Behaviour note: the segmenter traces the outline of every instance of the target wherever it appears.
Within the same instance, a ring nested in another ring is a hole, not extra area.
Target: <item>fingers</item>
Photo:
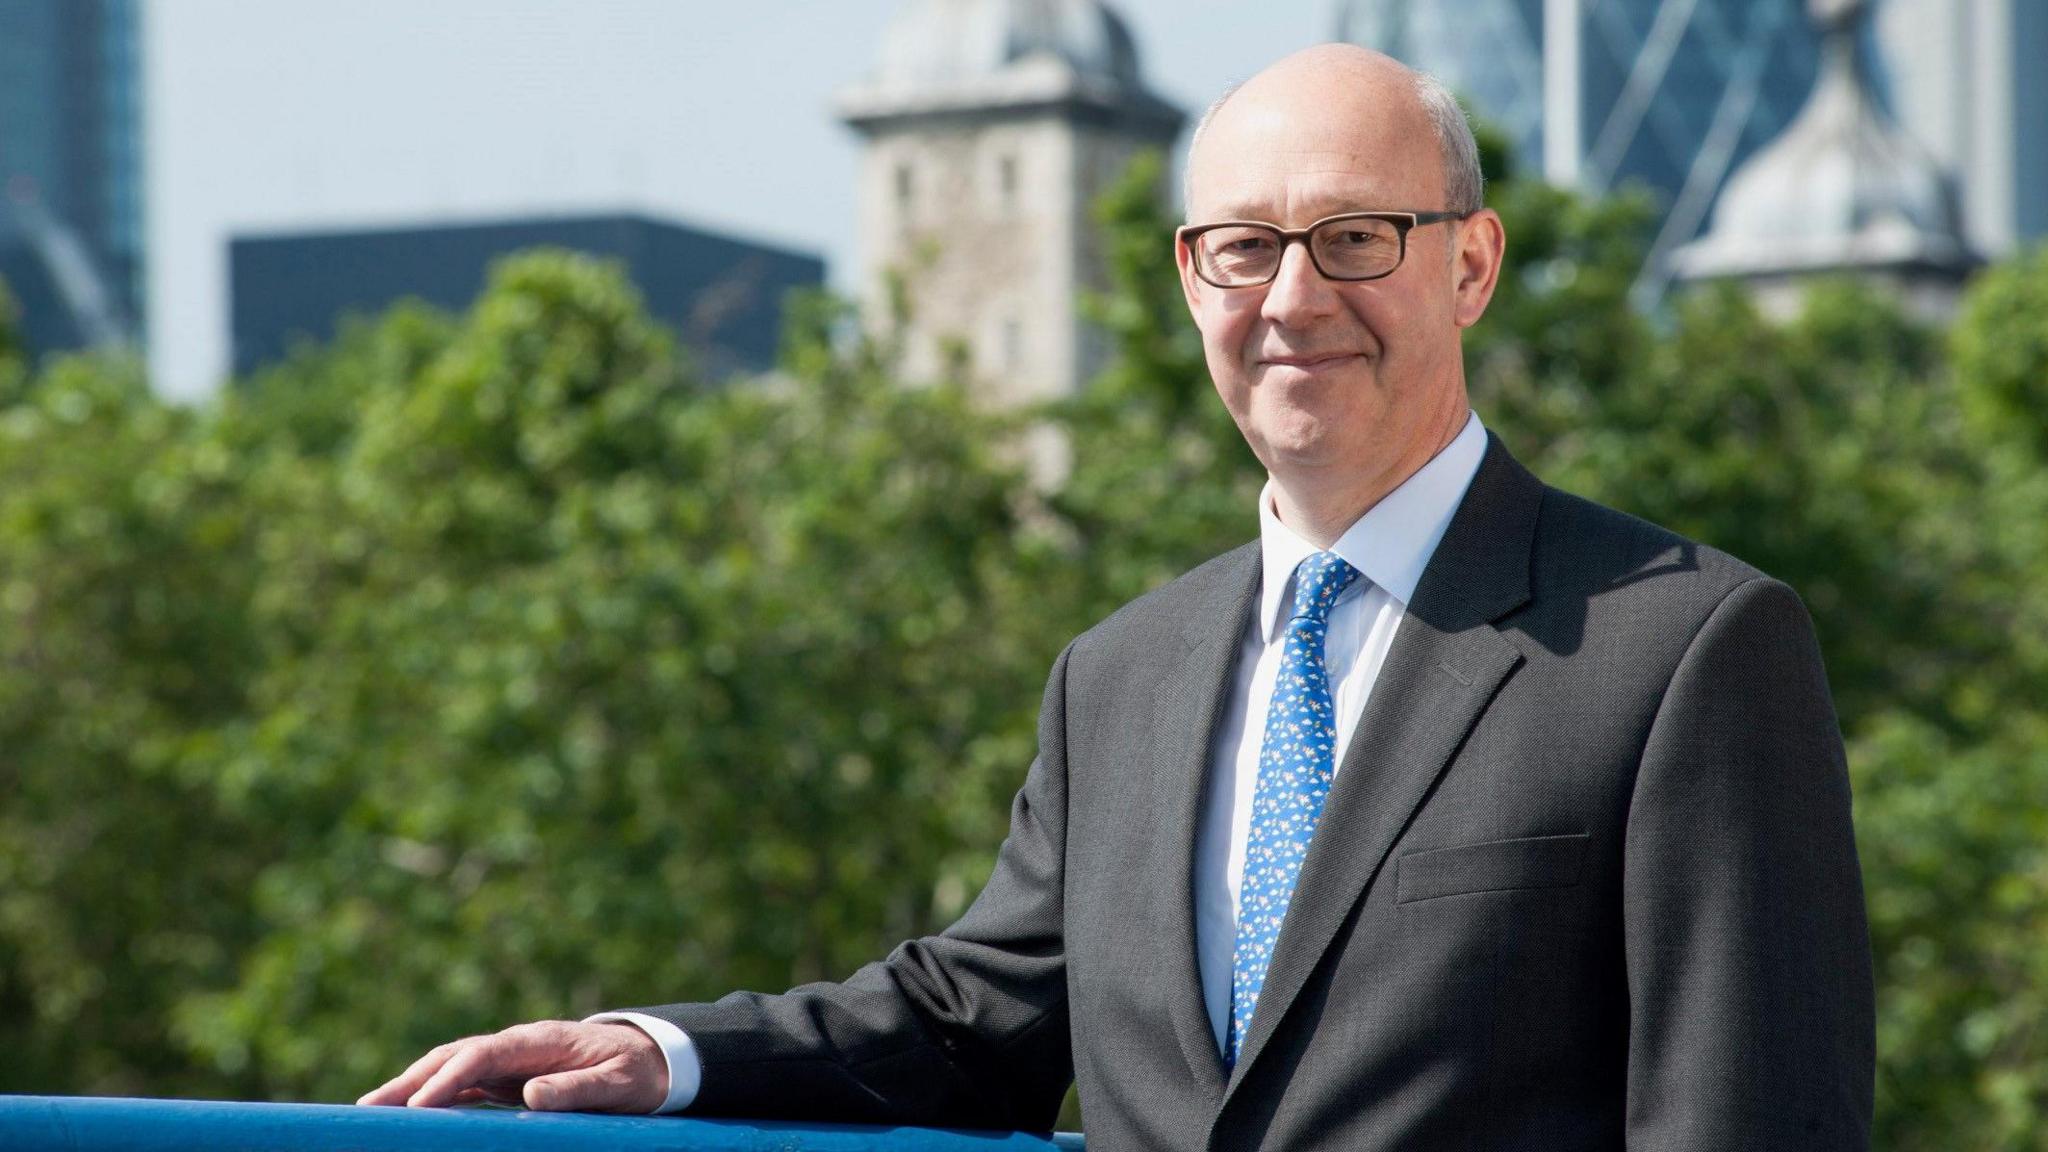
[[[651,1039],[630,1025],[543,1021],[443,1045],[427,1053],[397,1077],[360,1098],[358,1104],[436,1107],[487,1100],[525,1104],[535,1110],[652,1111],[667,1097],[666,1062]]]
[[[457,1093],[451,1103],[455,1105],[490,1103],[518,1106],[523,1104],[522,1092],[526,1081],[522,1078],[487,1081],[479,1085],[464,1089]]]
[[[665,1101],[669,1089],[667,1060],[658,1045],[642,1030],[628,1022],[606,1022],[579,1034],[593,1053],[604,1056],[585,1067],[539,1075],[526,1083],[523,1098],[527,1108],[538,1111],[580,1111],[643,1114],[653,1113]]]
[[[403,1104],[460,1046],[478,1038],[437,1046],[418,1059],[398,1076],[359,1098],[357,1104],[385,1106]]]
[[[462,1090],[495,1081],[518,1080],[549,1071],[576,1066],[578,1054],[551,1028],[544,1025],[525,1025],[488,1036],[465,1041],[405,1100],[408,1107],[447,1107]]]
[[[629,1055],[622,1054],[594,1067],[539,1076],[526,1082],[523,1097],[526,1107],[538,1111],[578,1111],[646,1114],[660,1106],[666,1095],[665,1072],[655,1076],[645,1067],[634,1062]]]
[[[471,1037],[440,1046],[427,1053],[397,1077],[357,1100],[359,1104],[440,1107],[457,1102],[459,1093],[477,1087],[494,1097],[515,1103],[524,1080],[535,1073],[578,1065],[558,1032],[558,1022],[543,1022],[513,1027],[491,1035]]]

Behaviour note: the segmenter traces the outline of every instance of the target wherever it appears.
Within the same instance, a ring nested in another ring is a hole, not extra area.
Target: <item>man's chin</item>
[[[1255,454],[1271,473],[1279,475],[1297,475],[1323,470],[1355,459],[1355,453],[1346,450],[1346,442],[1339,429],[1325,425],[1312,427],[1289,427],[1274,429],[1262,437]]]

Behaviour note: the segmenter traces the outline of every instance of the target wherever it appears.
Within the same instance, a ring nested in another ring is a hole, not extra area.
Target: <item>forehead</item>
[[[1232,165],[1212,179],[1196,178],[1190,210],[1195,219],[1260,219],[1294,228],[1337,213],[1376,209],[1415,210],[1433,207],[1413,189],[1414,173],[1390,168],[1356,154],[1288,154],[1272,154]]]
[[[1297,227],[1321,216],[1364,209],[1431,210],[1442,206],[1442,168],[1433,128],[1419,111],[1398,101],[1338,98],[1326,101],[1233,101],[1220,110],[1189,161],[1190,219],[1256,218]]]

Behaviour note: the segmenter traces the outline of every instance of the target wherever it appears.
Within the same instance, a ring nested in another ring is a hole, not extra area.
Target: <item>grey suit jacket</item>
[[[1724,554],[1539,483],[1495,439],[1410,603],[1315,834],[1238,1064],[1226,1076],[1200,999],[1190,869],[1213,724],[1252,612],[1260,573],[1256,542],[1221,556],[1129,604],[1067,646],[1050,675],[1032,764],[991,880],[962,919],[939,936],[909,942],[844,982],[648,1009],[690,1033],[705,1065],[695,1113],[998,1128],[1049,1128],[1070,1078],[1077,1078],[1092,1149],[1654,1149],[1660,1152],[1866,1149],[1874,1064],[1872,971],[1843,750],[1809,617],[1791,590]]]

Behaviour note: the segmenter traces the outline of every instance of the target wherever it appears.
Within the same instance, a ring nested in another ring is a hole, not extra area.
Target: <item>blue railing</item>
[[[661,1149],[673,1152],[996,1152],[1083,1148],[1080,1136],[701,1119],[678,1117],[625,1117],[483,1109],[417,1109],[339,1105],[243,1103],[121,1098],[0,1096],[0,1148],[12,1152],[186,1152],[201,1149],[223,1152],[413,1152],[448,1149],[489,1149],[493,1152],[565,1152]]]

